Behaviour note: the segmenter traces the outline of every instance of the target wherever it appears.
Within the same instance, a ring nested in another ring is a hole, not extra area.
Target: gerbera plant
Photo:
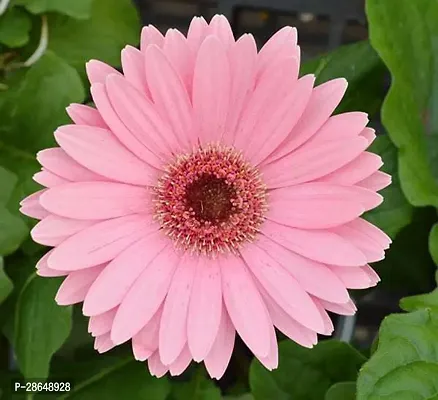
[[[21,213],[41,220],[30,233],[36,242],[53,248],[37,263],[38,275],[46,277],[66,276],[55,298],[59,306],[83,302],[83,314],[89,318],[89,331],[95,338],[95,350],[102,353],[129,340],[135,359],[147,362],[152,375],[181,374],[192,361],[203,362],[212,378],[222,378],[233,351],[236,333],[267,369],[275,369],[279,364],[276,329],[303,347],[313,347],[317,342],[317,334],[330,335],[334,328],[327,311],[344,315],[354,315],[356,308],[347,290],[372,287],[380,280],[368,263],[382,260],[391,241],[386,234],[362,218],[363,213],[376,207],[384,200],[377,192],[390,184],[390,176],[380,171],[381,157],[366,151],[376,136],[363,111],[333,115],[346,90],[348,81],[339,78],[316,86],[314,75],[299,76],[300,54],[295,28],[285,27],[272,36],[258,52],[253,36],[248,33],[235,40],[227,18],[217,15],[208,23],[202,18],[194,18],[186,36],[171,28],[164,37],[153,25],[143,28],[140,49],[128,46],[121,53],[122,73],[99,61],[93,59],[86,65],[94,106],[72,104],[66,109],[73,123],[59,127],[54,134],[59,147],[41,150],[36,157],[43,168],[33,178],[46,188],[21,201]]]

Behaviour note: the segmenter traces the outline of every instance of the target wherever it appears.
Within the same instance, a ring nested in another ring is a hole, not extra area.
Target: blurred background
[[[191,18],[195,15],[201,15],[208,20],[216,13],[224,14],[232,23],[234,33],[239,36],[246,32],[252,32],[259,45],[263,44],[275,31],[286,25],[297,27],[299,34],[299,40],[304,59],[309,59],[343,44],[347,44],[367,39],[368,34],[364,9],[366,0],[220,0],[216,1],[208,0],[135,0],[141,14],[143,24],[151,23],[164,32],[169,28],[176,28],[185,33]]]

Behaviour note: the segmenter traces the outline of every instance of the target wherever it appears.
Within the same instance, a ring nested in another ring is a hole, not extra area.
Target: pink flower
[[[334,329],[326,310],[347,315],[356,312],[347,290],[374,286],[380,279],[367,263],[383,259],[391,239],[359,216],[383,202],[377,191],[390,184],[390,176],[378,171],[382,164],[380,157],[365,151],[375,137],[365,113],[354,112],[331,116],[348,87],[345,79],[337,79],[315,87],[313,74],[298,78],[300,54],[295,28],[287,27],[276,33],[258,53],[253,37],[247,34],[235,41],[229,24],[223,16],[215,16],[209,25],[201,18],[193,18],[187,38],[176,30],[169,30],[164,38],[153,26],[143,28],[140,51],[128,45],[122,52],[123,75],[107,65],[94,60],[86,64],[95,108],[73,103],[67,110],[75,124],[60,127],[54,134],[60,147],[40,151],[37,157],[43,168],[34,178],[46,188],[22,201],[22,213],[41,220],[31,232],[35,242],[54,247],[37,264],[39,276],[66,276],[55,299],[62,305],[84,302],[83,313],[90,317],[89,330],[96,338],[95,347],[100,353],[131,339],[135,359],[147,361],[152,375],[181,374],[192,360],[203,361],[212,378],[221,378],[232,354],[236,332],[267,369],[277,368],[278,359],[275,327],[300,345],[311,348],[317,341],[317,334],[330,335]]]

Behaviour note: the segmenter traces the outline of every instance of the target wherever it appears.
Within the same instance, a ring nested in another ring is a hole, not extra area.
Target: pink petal
[[[191,103],[186,89],[182,81],[173,67],[167,58],[157,46],[149,46],[146,52],[145,65],[148,84],[154,102],[162,116],[166,118],[184,149],[189,145],[197,145],[197,132],[194,128]]]
[[[247,144],[259,134],[266,140],[266,134],[265,130],[272,127],[268,124],[274,114],[278,120],[277,112],[278,104],[282,104],[281,113],[284,112],[284,104],[290,96],[293,96],[297,84],[297,80],[299,64],[295,58],[289,57],[278,61],[277,63],[272,65],[260,79],[245,107],[235,134],[235,147],[242,150],[246,153],[251,154]]]
[[[292,275],[291,275],[267,253],[255,245],[243,247],[240,251],[248,267],[268,293],[288,314],[298,322],[308,328],[317,331],[322,329],[323,324],[318,311],[308,294],[300,285]]]
[[[376,137],[375,130],[372,128],[366,127],[360,134],[360,135],[366,138],[368,142],[369,146],[374,141]]]
[[[110,261],[117,256],[125,249],[149,233],[159,229],[156,225],[152,224],[150,217],[143,215],[131,215],[97,223],[70,237],[55,248],[48,260],[48,265],[50,268],[68,271],[83,269]]]
[[[253,36],[249,34],[245,34],[231,47],[228,54],[230,66],[231,79],[230,96],[230,103],[233,107],[229,107],[227,116],[226,127],[222,139],[226,144],[231,145],[234,143],[234,134],[246,101],[251,93],[254,79],[257,51],[257,46]]]
[[[281,144],[282,144],[298,121],[306,107],[311,95],[315,78],[312,74],[299,79],[290,94],[286,96],[276,105],[276,108],[268,120],[261,121],[248,145],[250,150],[247,152],[247,156],[254,164],[258,164],[264,160]]]
[[[91,170],[108,178],[127,183],[142,185],[155,185],[157,177],[157,171],[143,162],[126,149],[113,135],[110,131],[104,129],[87,127],[75,125],[69,125],[58,128],[55,134],[55,138],[62,148],[74,159],[78,162]]]
[[[101,314],[96,315],[89,318],[88,331],[93,336],[99,336],[110,332],[117,310],[117,308],[114,308]]]
[[[47,261],[53,250],[50,250],[40,259],[36,265],[37,272],[37,275],[44,277],[52,277],[65,276],[69,274],[67,273],[69,272],[56,270],[49,268]]]
[[[191,22],[188,31],[187,38],[187,42],[193,53],[197,53],[199,48],[207,33],[208,25],[203,17],[194,17]]]
[[[359,136],[347,140],[329,141],[323,143],[318,146],[310,146],[306,143],[296,151],[288,155],[281,159],[261,168],[265,181],[269,188],[278,188],[303,183],[320,178],[344,166],[357,157],[363,152],[367,145],[367,140]]]
[[[329,81],[314,88],[309,101],[300,119],[287,138],[278,149],[263,162],[268,163],[276,160],[292,152],[313,136],[322,126],[328,119],[340,102],[345,93],[348,84],[345,79],[342,78]]]
[[[367,152],[364,152],[356,158],[341,168],[319,179],[318,181],[335,183],[341,185],[353,185],[374,174],[383,164],[381,157],[375,154]]]
[[[184,83],[188,92],[191,94],[193,77],[193,71],[195,58],[189,46],[186,38],[176,29],[169,29],[166,34],[163,49],[164,53]]]
[[[221,319],[218,331],[215,341],[209,353],[206,357],[204,361],[207,371],[212,378],[219,379],[223,376],[231,358],[235,340],[235,330],[224,305],[222,309]]]
[[[156,257],[169,243],[166,237],[160,232],[154,232],[128,247],[111,261],[105,270],[96,281],[91,288],[85,300],[83,309],[84,315],[90,316],[100,314],[113,308],[121,304],[132,287],[142,273],[151,263]],[[120,320],[123,316],[126,310],[121,306],[118,311],[113,324],[113,332],[119,328]],[[112,339],[116,344],[123,343],[116,340],[116,335],[112,334]]]
[[[194,280],[188,313],[187,328],[188,345],[194,360],[200,362],[206,357],[214,343],[218,331],[221,318],[222,308],[222,294],[220,264],[215,260],[202,260],[198,266]]]
[[[43,208],[40,202],[40,198],[42,194],[44,194],[47,189],[43,189],[32,194],[27,197],[20,202],[21,207],[20,207],[19,211],[23,214],[29,217],[42,220],[43,219],[50,215],[50,214],[47,210]]]
[[[174,362],[169,366],[170,374],[173,376],[178,376],[182,374],[187,368],[192,360],[192,358],[191,354],[187,345],[186,345],[180,354]]]
[[[169,368],[162,363],[159,356],[158,349],[152,356],[148,358],[148,367],[151,374],[153,376],[160,378],[166,374]]]
[[[229,256],[221,260],[222,282],[224,301],[229,315],[234,326],[242,339],[252,352],[260,357],[264,357],[268,356],[270,348],[270,331],[272,323],[268,316],[265,305],[250,274],[241,258],[234,256]]]
[[[117,70],[106,64],[98,60],[91,60],[86,63],[86,70],[90,83],[93,85],[97,83],[103,83],[108,75],[113,74],[121,74]]]
[[[163,165],[163,160],[156,154],[147,147],[144,144],[138,137],[142,135],[134,134],[124,122],[128,117],[126,115],[126,107],[118,105],[126,98],[126,93],[113,83],[121,80],[124,86],[129,86],[128,82],[122,77],[118,78],[111,74],[106,81],[106,87],[102,84],[92,86],[91,91],[95,103],[113,134],[110,138],[100,139],[104,142],[110,142],[106,145],[113,145],[105,151],[115,152],[120,152],[120,147],[124,152],[130,156],[130,163],[134,162],[133,159],[138,164],[141,159],[145,164],[140,164],[142,169],[149,167],[150,171],[154,167],[160,169]],[[133,92],[143,99],[140,93],[134,89]],[[122,100],[117,100],[119,95]],[[126,146],[127,150],[122,145]]]
[[[341,315],[353,315],[356,313],[357,309],[352,300],[351,299],[348,303],[340,304],[328,302],[324,300],[319,299],[320,302],[323,307],[329,311]]]
[[[326,336],[331,336],[334,330],[334,326],[332,321],[330,317],[318,298],[314,297],[312,297],[312,298],[322,317],[324,321],[324,331],[320,333]]]
[[[260,234],[256,245],[261,248],[273,258],[298,281],[301,287],[307,292],[321,298],[335,302],[346,302],[349,298],[348,292],[340,279],[325,265],[311,260],[291,251]]]
[[[276,335],[274,326],[271,327],[270,345],[270,349],[269,353],[267,357],[257,357],[260,362],[265,366],[265,368],[271,371],[274,369],[278,368],[278,347]]]
[[[150,94],[149,89],[147,83],[144,65],[144,56],[141,51],[133,47],[128,45],[122,50],[121,55],[121,59],[123,71],[124,76],[127,81],[134,87],[144,96],[150,99]]]
[[[371,281],[371,282],[373,286],[380,282],[380,278],[378,274],[368,265],[366,265],[359,268],[366,273]]]
[[[141,35],[140,48],[142,52],[145,52],[148,46],[151,45],[156,45],[161,48],[164,42],[164,38],[160,31],[152,25],[149,25],[142,28]]]
[[[152,103],[141,95],[137,90],[121,78],[112,76],[107,81],[107,88],[110,100],[114,109],[122,121],[129,130],[129,133],[132,137],[132,146],[146,147],[162,160],[166,160],[175,152],[179,151],[178,140],[168,124],[161,117]],[[128,146],[128,142],[124,142]]]
[[[317,333],[303,326],[297,322],[288,314],[269,296],[265,290],[261,286],[261,292],[271,318],[274,325],[284,334],[292,340],[305,347],[312,348],[317,342]]]
[[[226,119],[228,112],[230,97],[230,70],[227,56],[223,44],[216,38],[212,36],[208,36],[204,41],[200,47],[196,61],[193,80],[193,105],[194,115],[199,121],[199,137],[202,144],[218,141],[224,133]]]
[[[76,162],[61,148],[49,148],[41,151],[37,153],[37,159],[44,168],[57,175],[69,181],[91,181],[100,180],[104,181],[108,179],[89,170]]]
[[[279,57],[286,55],[297,55],[297,29],[290,27],[284,27],[273,35],[266,43],[260,51],[258,55],[257,66],[257,75],[260,76],[272,65],[272,63],[277,61]]]
[[[351,187],[322,183],[317,183],[313,182],[274,190],[269,193],[270,207],[267,216],[268,219],[288,226],[306,229],[324,229],[338,226],[354,220],[364,212],[374,208],[382,203],[383,197],[373,191],[367,190],[362,190],[357,187]]]
[[[353,223],[354,224],[349,223],[332,229],[330,230],[335,233],[344,239],[348,241],[362,252],[366,256],[367,262],[376,262],[382,260],[385,256],[384,252],[384,248],[378,243],[371,238]]]
[[[82,125],[97,126],[95,127],[107,128],[107,126],[100,114],[95,108],[91,107],[81,104],[71,104],[66,110],[68,114],[75,124]]]
[[[159,339],[159,330],[163,307],[161,306],[158,310],[153,316],[146,324],[137,334],[133,336],[132,341],[133,350],[135,358],[140,361],[144,361],[152,355],[154,351],[158,349]]]
[[[94,221],[86,220],[79,220],[61,217],[56,215],[49,215],[38,223],[31,231],[31,236],[34,241],[40,244],[48,246],[57,246],[69,237],[94,224]]]
[[[332,266],[328,266],[330,270],[334,272],[344,284],[347,288],[352,289],[364,289],[373,286],[371,279],[368,276],[360,267],[348,267]]]
[[[316,134],[312,137],[311,142],[312,145],[317,146],[325,142],[333,140],[338,140],[351,138],[351,137],[360,135],[363,130],[369,121],[367,114],[362,112],[349,112],[332,116],[328,120]]]
[[[369,222],[361,218],[356,220],[349,223],[349,226],[359,231],[371,239],[378,244],[384,249],[388,249],[392,241],[390,237],[384,232]]]
[[[75,182],[49,189],[41,196],[40,201],[41,205],[49,211],[62,217],[84,220],[100,220],[113,218],[138,213],[147,213],[151,211],[151,197],[150,193],[146,188],[113,182]]]
[[[361,251],[340,236],[330,231],[306,230],[291,228],[267,220],[261,228],[262,233],[275,242],[307,258],[324,263],[345,266],[360,266],[366,264],[366,257]]]
[[[106,264],[98,266],[71,272],[63,282],[60,287],[56,295],[55,300],[58,305],[72,305],[83,301],[90,287],[105,267]]]
[[[176,267],[181,256],[175,252],[172,244],[160,252],[158,256],[152,260],[135,282],[124,297],[115,319],[112,331],[112,338],[115,343],[121,343],[129,339],[136,334],[148,323],[159,308],[163,301],[168,291]]]
[[[102,335],[95,338],[95,342],[94,347],[100,354],[104,353],[110,350],[115,347],[114,343],[112,342],[108,333]]]
[[[47,188],[52,187],[53,187],[64,184],[70,182],[49,171],[43,169],[43,170],[37,173],[33,176],[33,180],[39,184]]]
[[[376,171],[378,172],[375,172],[371,175],[357,183],[358,186],[366,188],[371,190],[378,191],[379,191],[385,188],[391,184],[392,180],[391,176],[390,175],[380,171]]]
[[[160,326],[159,339],[159,351],[161,360],[166,366],[174,362],[183,349],[187,341],[187,318],[191,293],[193,286],[197,260],[189,256],[183,258],[174,275],[164,304],[163,313]]]
[[[341,199],[357,204],[361,204],[366,211],[374,208],[380,205],[383,200],[382,196],[372,191],[356,187],[339,185],[330,183],[313,182],[302,184],[270,191],[269,194],[270,202],[276,202],[281,200],[285,200],[293,202],[299,201],[325,200],[328,202]]]
[[[215,15],[211,20],[209,26],[207,30],[207,35],[213,35],[219,39],[222,43],[226,50],[235,42],[233,33],[230,24],[225,16],[221,15]]]

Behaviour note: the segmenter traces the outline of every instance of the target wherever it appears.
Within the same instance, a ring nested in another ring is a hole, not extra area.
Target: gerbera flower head
[[[62,305],[81,302],[99,353],[130,340],[136,360],[147,361],[152,375],[181,374],[193,360],[204,363],[211,377],[221,378],[232,354],[236,332],[254,354],[269,370],[278,366],[276,331],[274,327],[302,346],[311,347],[317,342],[317,334],[330,335],[334,328],[326,311],[349,315],[356,311],[347,290],[374,286],[380,279],[367,264],[382,259],[391,239],[360,216],[381,203],[382,197],[375,192],[390,184],[390,176],[378,171],[382,164],[380,157],[365,151],[375,136],[365,113],[353,112],[331,116],[348,87],[345,79],[336,79],[315,87],[313,74],[299,78],[300,51],[295,28],[282,28],[258,52],[253,36],[245,34],[236,41],[225,17],[216,15],[208,25],[203,18],[193,18],[187,37],[172,28],[164,36],[152,26],[143,28],[140,50],[128,46],[121,52],[123,74],[99,61],[92,60],[86,65],[95,107],[73,104],[67,110],[74,124],[62,126],[54,133],[59,147],[43,150],[37,157],[43,168],[33,178],[46,188],[22,201],[22,213],[41,220],[32,231],[34,241],[53,247],[37,265],[40,276],[66,276],[55,299]]]

